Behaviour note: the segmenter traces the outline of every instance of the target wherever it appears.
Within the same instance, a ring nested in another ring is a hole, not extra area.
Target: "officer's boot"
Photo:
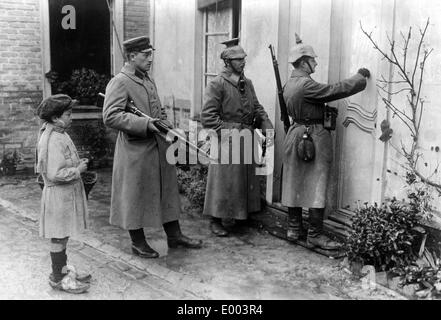
[[[132,242],[132,250],[133,254],[137,255],[143,258],[157,258],[159,257],[159,253],[154,250],[154,249],[150,247],[146,241],[143,229],[141,228],[139,229],[129,230],[129,232]]]
[[[202,241],[200,240],[192,239],[182,234],[180,227],[179,220],[175,220],[164,224],[163,223],[163,227],[166,233],[168,246],[170,248],[175,248],[182,247],[189,248],[198,249],[202,247]]]
[[[224,237],[228,236],[228,232],[224,227],[222,223],[222,219],[220,218],[212,217],[210,223],[210,228],[214,235],[218,236],[219,237]]]
[[[323,234],[323,229],[324,209],[310,208],[309,211],[309,225],[307,237],[307,245],[311,247],[318,247],[325,250],[336,250],[340,249],[342,245],[337,242],[332,240]]]
[[[302,208],[300,207],[289,207],[288,210],[288,220],[287,235],[287,239],[290,241],[295,242],[299,240],[305,240],[306,236],[306,231],[303,227],[302,216]]]

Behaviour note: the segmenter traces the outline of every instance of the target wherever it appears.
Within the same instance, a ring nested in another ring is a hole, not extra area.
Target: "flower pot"
[[[350,270],[353,274],[357,276],[361,276],[362,274],[362,272],[361,271],[364,265],[362,262],[358,261],[351,261],[350,264]]]
[[[5,175],[15,175],[16,171],[16,166],[6,166],[5,165],[4,170]]]

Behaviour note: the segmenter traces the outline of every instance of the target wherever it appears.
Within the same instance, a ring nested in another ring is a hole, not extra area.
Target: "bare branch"
[[[402,89],[401,89],[397,91],[393,92],[393,91],[388,92],[392,95],[396,95],[402,92],[407,91],[412,91],[412,89],[408,88],[404,88]]]
[[[404,41],[403,54],[403,70],[406,71],[407,59],[407,55],[408,47],[411,37],[411,27],[409,27],[409,31],[407,37],[407,39],[401,31],[400,33],[402,36]]]
[[[394,81],[386,80],[382,74],[382,79],[377,79],[377,83],[378,82],[389,84],[394,84],[407,83],[407,81]]]
[[[406,157],[404,153],[401,151],[403,150],[401,150],[394,145],[393,143],[389,142],[389,143],[394,150],[401,155],[401,156]]]
[[[414,173],[419,177],[422,182],[437,189],[437,191],[441,192],[441,184],[435,182],[425,177],[415,168],[414,169]]]
[[[399,109],[392,103],[386,99],[384,98],[382,98],[384,103],[386,104],[386,106],[392,109],[392,111],[400,114],[404,116],[408,120],[412,122],[412,119],[408,116],[402,111]],[[406,123],[407,123],[407,121],[403,121]]]
[[[419,101],[420,103],[420,112],[418,121],[418,125],[416,127],[416,131],[418,132],[420,127],[422,115],[424,104],[422,100],[420,98],[421,89],[423,81],[424,69],[426,61],[429,55],[433,52],[433,48],[429,51],[424,53],[423,61],[422,62],[420,67],[421,71],[419,84],[417,96],[416,105],[417,107]]]
[[[434,175],[438,173],[439,165],[440,167],[440,163],[438,160],[437,165],[435,169],[430,176],[426,177],[429,179],[431,179]]]
[[[370,41],[374,46],[374,47],[377,51],[381,53],[381,55],[391,63],[395,65],[396,65],[396,62],[390,59],[388,55],[381,50],[377,44],[373,39],[371,35],[373,33],[369,33],[364,30],[362,26],[361,21],[360,22],[360,27],[363,33],[367,36]]]
[[[420,53],[422,44],[423,44],[425,35],[429,24],[429,19],[427,19],[426,25],[423,32],[420,28],[420,31],[421,37],[419,41],[417,53],[416,57],[415,64],[412,77],[412,86],[414,83],[414,79],[418,64],[419,60]]]
[[[421,100],[420,103],[420,111],[419,115],[418,124],[416,127],[416,130],[418,133],[420,128],[421,122],[424,106],[424,101]]]

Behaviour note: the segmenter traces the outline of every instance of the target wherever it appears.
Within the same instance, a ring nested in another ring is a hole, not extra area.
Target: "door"
[[[366,36],[362,31],[361,26],[369,32],[374,30],[373,35],[382,47],[387,47],[385,33],[393,34],[394,18],[394,2],[379,0],[372,0],[360,2],[353,0],[345,1],[339,0],[334,2],[333,9],[333,21],[331,35],[330,70],[330,82],[336,82],[355,74],[360,67],[367,67],[371,72],[371,76],[364,91],[334,104],[339,110],[338,127],[334,136],[335,157],[328,197],[328,203],[332,204],[328,210],[331,214],[328,219],[344,225],[349,225],[349,220],[355,209],[366,202],[371,203],[381,203],[384,189],[385,150],[386,146],[378,139],[380,135],[379,125],[387,116],[386,110],[378,95],[376,85],[377,79],[382,75],[390,78],[389,65],[381,60]]]

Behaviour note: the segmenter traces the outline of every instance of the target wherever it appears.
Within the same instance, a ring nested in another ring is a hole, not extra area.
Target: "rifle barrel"
[[[283,121],[284,125],[285,133],[287,132],[290,126],[290,122],[289,118],[285,101],[283,96],[283,92],[277,60],[274,53],[273,47],[270,43],[269,47],[271,54],[271,56],[273,63],[274,70],[278,92],[278,96],[280,109],[281,119]]]
[[[201,153],[205,157],[213,161],[217,162],[217,159],[212,158],[210,155],[196,145],[189,141],[178,132],[172,128],[168,126],[160,120],[155,120],[154,124],[160,132],[159,136],[165,139],[170,132],[180,141],[184,143],[189,145],[189,147],[195,151]],[[152,119],[153,118],[144,113],[136,107],[133,101],[129,101],[128,106],[127,104],[126,110],[138,116]],[[103,98],[106,96],[102,93],[98,94]]]

